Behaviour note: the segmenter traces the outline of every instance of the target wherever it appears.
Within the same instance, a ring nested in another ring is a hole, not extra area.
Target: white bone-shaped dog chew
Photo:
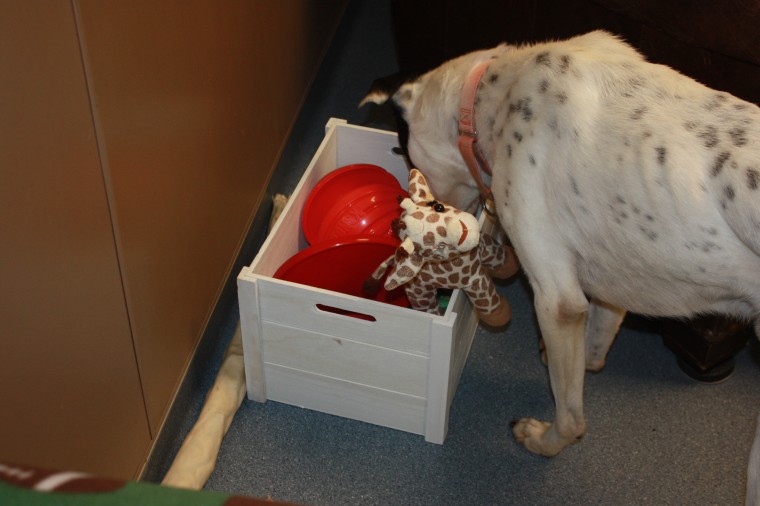
[[[408,126],[407,152],[411,163],[423,172],[436,195],[459,209],[473,210],[484,186],[490,187],[499,219],[514,246],[533,291],[536,314],[546,346],[549,373],[556,406],[555,420],[551,423],[528,418],[519,419],[512,428],[516,439],[532,452],[551,457],[581,438],[587,429],[583,411],[584,369],[601,370],[626,310],[650,316],[688,317],[715,312],[756,322],[760,311],[760,108],[727,93],[715,91],[667,67],[647,62],[638,52],[615,36],[598,31],[562,41],[516,47],[506,45],[461,56],[390,93],[371,92],[364,101],[380,103],[392,97]],[[469,90],[468,74],[485,62],[491,62],[477,80],[472,109],[479,149],[492,171],[472,174],[458,148],[461,95]],[[757,498],[758,453],[756,442],[746,500]]]

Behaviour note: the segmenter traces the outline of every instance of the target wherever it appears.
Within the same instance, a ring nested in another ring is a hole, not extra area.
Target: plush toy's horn
[[[414,168],[410,170],[409,179],[409,191],[411,199],[416,203],[428,201],[433,199],[433,195],[427,182],[422,173],[418,169]]]

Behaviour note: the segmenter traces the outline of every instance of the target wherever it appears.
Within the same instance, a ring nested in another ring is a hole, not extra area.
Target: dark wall
[[[666,64],[714,88],[726,91],[760,105],[760,1],[756,0],[596,0],[504,0],[392,0],[398,60],[402,74],[419,74],[452,57],[477,49],[494,46],[502,42],[515,44],[565,38],[596,29],[605,29],[621,36],[641,51],[650,61]]]

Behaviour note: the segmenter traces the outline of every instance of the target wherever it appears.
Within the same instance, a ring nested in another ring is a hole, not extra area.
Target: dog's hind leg
[[[580,439],[585,432],[585,423],[583,413],[583,385],[585,370],[584,328],[586,320],[587,302],[579,288],[576,295],[572,297],[564,297],[548,295],[540,291],[536,292],[535,305],[540,326],[546,346],[550,381],[556,404],[555,422],[551,423],[525,418],[518,421],[513,425],[513,432],[517,440],[532,452],[546,456],[552,456],[557,454],[568,445]]]
[[[585,331],[585,369],[592,372],[598,372],[604,367],[607,355],[627,311],[597,300],[593,299],[590,303]]]

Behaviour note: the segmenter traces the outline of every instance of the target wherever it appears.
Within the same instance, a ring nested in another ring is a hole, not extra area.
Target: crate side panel
[[[266,398],[264,375],[264,365],[262,351],[262,336],[260,316],[258,310],[258,296],[255,283],[245,280],[242,272],[238,279],[238,296],[241,309],[240,314],[240,322],[246,384],[248,398],[254,401],[264,402]],[[248,269],[244,267],[243,272]]]
[[[452,329],[453,321],[438,320],[431,327],[431,350],[428,371],[427,389],[426,428],[425,437],[426,441],[439,444],[443,444],[448,428],[448,419],[451,395],[449,391],[457,386],[450,383],[453,350],[454,346]]]
[[[427,357],[416,354],[405,353],[383,347],[369,345],[355,341],[265,322],[263,326],[264,339],[263,352],[267,364],[273,364],[374,387],[421,397],[426,396],[426,381]]]
[[[417,434],[422,434],[424,430],[424,419],[425,399],[309,373],[273,365],[267,365],[265,371],[268,398],[275,401],[400,430]]]
[[[339,167],[356,163],[366,163],[378,165],[394,175],[399,181],[403,188],[408,188],[408,169],[402,155],[394,153],[393,149],[399,146],[397,134],[392,132],[348,125],[339,125],[336,130],[337,134],[337,142],[336,149],[337,157],[336,162]]]
[[[463,291],[457,290],[450,300],[446,315],[451,317],[453,322],[452,329],[453,346],[449,379],[449,399],[447,403],[451,404],[474,339],[479,323],[479,317],[468,297]]]
[[[427,355],[430,320],[436,316],[421,312],[297,284],[265,278],[257,280],[259,295],[259,306],[262,320],[340,338],[344,338],[406,352]],[[316,304],[369,315],[376,321],[369,321],[321,310],[317,306]]]
[[[450,405],[452,401],[472,345],[479,322],[477,314],[467,298],[462,296],[462,306],[457,313],[452,333],[453,337],[453,350],[451,360],[451,366],[449,374],[449,393],[448,404]]]
[[[280,266],[289,258],[308,246],[301,227],[301,214],[305,203],[311,191],[321,178],[336,168],[336,161],[337,139],[334,126],[328,130],[324,139],[289,199],[278,220],[251,265],[253,272],[261,275],[272,276]]]

